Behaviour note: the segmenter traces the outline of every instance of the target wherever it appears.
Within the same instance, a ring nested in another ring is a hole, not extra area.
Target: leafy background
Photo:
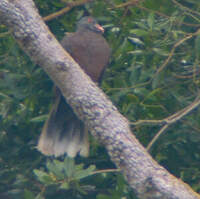
[[[80,6],[76,6],[64,15],[48,21],[47,25],[59,40],[63,37],[64,33],[74,31],[77,20],[81,17],[89,14],[95,17],[106,28],[105,36],[112,49],[112,57],[102,83],[102,88],[118,108],[120,112],[129,119],[133,132],[145,148],[162,128],[162,124],[157,120],[162,120],[174,114],[193,103],[199,94],[200,80],[200,34],[193,34],[200,28],[200,1],[192,0],[156,0],[136,1],[108,0],[104,1],[94,0]],[[29,199],[35,198],[39,199],[86,198],[93,198],[102,199],[111,198],[136,199],[135,195],[130,189],[121,175],[110,160],[104,148],[95,140],[91,137],[91,150],[90,157],[86,159],[78,157],[74,160],[62,157],[58,159],[44,157],[35,148],[38,138],[52,102],[52,82],[40,67],[31,62],[28,56],[21,50],[8,30],[5,26],[0,25],[0,198]],[[151,147],[150,152],[154,159],[170,172],[190,185],[196,191],[200,193],[200,111],[197,107],[187,115],[170,125]],[[60,10],[74,1],[49,0],[35,0],[35,4],[43,17]],[[140,122],[142,120],[155,120],[156,123]]]

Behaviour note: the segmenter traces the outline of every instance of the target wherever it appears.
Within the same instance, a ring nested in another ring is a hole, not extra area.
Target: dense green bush
[[[193,103],[198,98],[200,86],[200,34],[194,34],[200,27],[200,2],[195,0],[167,1],[148,0],[140,4],[132,4],[126,5],[127,1],[118,0],[110,1],[96,1],[76,7],[69,12],[57,18],[48,21],[47,25],[59,40],[63,37],[64,32],[74,31],[76,22],[82,15],[89,14],[97,18],[100,23],[106,28],[105,36],[112,49],[112,57],[102,83],[102,88],[118,108],[121,113],[127,117],[130,121],[133,132],[144,146],[148,145],[164,124],[158,120],[162,120],[174,114]],[[49,198],[95,198],[99,199],[114,198],[136,198],[126,183],[109,158],[104,148],[91,137],[91,153],[89,158],[85,159],[77,157],[75,161],[68,158],[56,160],[44,157],[35,148],[40,132],[52,102],[52,82],[40,67],[34,64],[19,47],[5,26],[1,25],[0,30],[0,170],[0,198],[7,195],[16,199]],[[151,147],[150,151],[153,157],[170,172],[192,186],[195,191],[200,192],[200,110],[196,108],[170,125]],[[66,6],[63,1],[55,0],[36,0],[35,2],[42,16],[46,16],[59,10]],[[153,124],[138,122],[140,120],[156,120]]]

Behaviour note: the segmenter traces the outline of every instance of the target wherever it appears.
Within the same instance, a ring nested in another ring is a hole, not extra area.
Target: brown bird
[[[79,152],[81,156],[88,156],[89,152],[88,132],[82,121],[80,121],[74,113],[72,109],[66,102],[64,98],[58,88],[56,88],[56,96],[54,105],[53,105],[48,118],[44,125],[39,141],[37,149],[46,155],[52,155],[57,156],[62,155],[66,153],[68,156],[75,157]],[[97,22],[94,18],[90,17],[83,17],[77,24],[77,29],[75,33],[69,33],[62,39],[61,43],[64,48],[90,77],[94,82],[100,83],[101,78],[104,71],[108,63],[110,56],[111,51],[108,44],[102,35],[104,30]]]

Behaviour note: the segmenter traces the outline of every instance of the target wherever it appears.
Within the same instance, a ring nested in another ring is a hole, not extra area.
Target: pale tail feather
[[[81,156],[87,157],[89,153],[89,149],[88,134],[87,128],[85,128],[83,124],[75,115],[72,110],[70,106],[65,103],[64,99],[61,94],[57,95],[56,100],[54,104],[50,113],[49,117],[45,123],[38,144],[37,149],[46,155],[53,155],[57,157],[61,155],[66,154],[71,157],[75,157],[79,152]]]

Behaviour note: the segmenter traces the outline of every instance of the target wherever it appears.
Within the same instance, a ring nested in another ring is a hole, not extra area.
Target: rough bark
[[[112,160],[122,172],[129,184],[133,189],[140,199],[153,199],[157,198],[168,199],[195,199],[200,198],[189,186],[173,176],[155,162],[147,152],[131,133],[127,119],[122,116],[103,93],[80,68],[76,62],[66,53],[50,32],[47,27],[43,22],[36,9],[32,0],[0,0],[0,21],[7,25],[22,48],[30,57],[34,62],[38,64],[44,69],[59,88],[77,115],[88,127],[93,136],[94,136],[104,144]]]

